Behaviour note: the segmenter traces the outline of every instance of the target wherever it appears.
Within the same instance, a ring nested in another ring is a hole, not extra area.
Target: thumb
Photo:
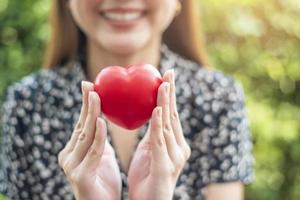
[[[93,171],[95,171],[99,165],[100,162],[104,151],[105,144],[107,133],[107,129],[105,121],[99,117],[98,117],[96,121],[96,129],[94,138],[93,142],[88,151],[84,159],[81,164],[84,170]]]

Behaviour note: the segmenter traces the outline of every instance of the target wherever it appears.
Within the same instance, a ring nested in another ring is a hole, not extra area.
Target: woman
[[[0,178],[0,191],[13,199],[105,199],[181,199],[243,199],[243,184],[252,182],[252,169],[251,142],[244,105],[244,98],[242,90],[232,78],[206,68],[207,62],[203,44],[199,38],[196,1],[190,0],[179,1],[173,0],[87,0],[53,0],[51,18],[52,33],[45,61],[45,69],[28,76],[9,88],[4,106],[3,126],[2,163]],[[157,104],[148,123],[138,129],[130,131],[121,128],[108,121],[101,113],[101,100],[93,90],[92,82],[99,71],[105,67],[113,65],[126,66],[136,63],[150,63],[157,67],[163,76],[164,83],[159,86]]]

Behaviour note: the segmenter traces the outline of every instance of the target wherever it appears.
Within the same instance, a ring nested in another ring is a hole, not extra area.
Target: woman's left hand
[[[190,148],[185,140],[176,106],[175,83],[173,70],[168,70],[163,77],[164,82],[160,86],[158,90],[157,105],[152,114],[149,127],[143,139],[139,144],[132,160],[128,174],[129,194],[129,198],[132,200],[141,199],[145,200],[149,199],[154,200],[164,199],[162,200],[172,199],[178,177],[191,152]]]

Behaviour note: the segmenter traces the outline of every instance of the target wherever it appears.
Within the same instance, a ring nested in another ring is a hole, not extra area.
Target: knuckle
[[[80,130],[82,126],[82,123],[79,121],[78,121],[75,127],[75,130]]]
[[[74,130],[73,133],[75,135],[77,135],[81,133],[82,132],[82,128],[81,127],[79,128]]]
[[[66,175],[68,176],[68,174],[69,174],[71,169],[70,164],[70,163],[68,160],[66,161],[62,164],[62,167]]]
[[[168,132],[170,132],[171,128],[170,124],[168,123],[166,123],[164,127],[164,129]]]
[[[173,113],[172,111],[171,117],[174,121],[175,120],[178,118],[178,114],[175,110]]]
[[[69,174],[69,178],[71,182],[75,183],[79,183],[80,181],[80,173],[79,173],[75,170],[70,173]]]
[[[164,146],[165,144],[164,138],[160,136],[161,137],[157,137],[157,144],[160,146]]]
[[[167,123],[165,124],[163,129],[164,133],[169,134],[171,133],[171,128],[170,124]]]
[[[58,157],[58,163],[61,168],[63,163],[64,157],[64,152],[63,151],[65,150],[63,150],[59,152]]]
[[[155,127],[157,130],[158,131],[160,131],[162,128],[162,124],[161,123],[157,123]]]
[[[155,123],[154,121],[151,127],[151,131],[157,132],[162,130],[163,129],[162,124],[162,123],[156,121]]]
[[[184,156],[187,161],[190,157],[191,155],[191,149],[189,145],[187,144],[185,144],[184,151]]]
[[[101,152],[96,148],[92,146],[91,146],[88,151],[88,154],[92,157],[94,157],[101,156]]]
[[[84,193],[90,192],[90,180],[88,180],[86,173],[87,172],[83,172],[80,168],[76,168],[76,169],[72,171],[72,172],[68,178],[70,182],[74,185],[76,186],[74,187],[80,188],[80,192],[81,191]]]
[[[79,139],[78,137],[79,141],[81,141],[81,142],[85,140],[86,136],[87,135],[83,132],[79,135]]]

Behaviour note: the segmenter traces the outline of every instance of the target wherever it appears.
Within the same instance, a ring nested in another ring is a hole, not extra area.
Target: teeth
[[[104,12],[103,15],[105,17],[108,19],[116,21],[130,21],[138,19],[141,15],[141,12],[124,13],[108,12]]]

